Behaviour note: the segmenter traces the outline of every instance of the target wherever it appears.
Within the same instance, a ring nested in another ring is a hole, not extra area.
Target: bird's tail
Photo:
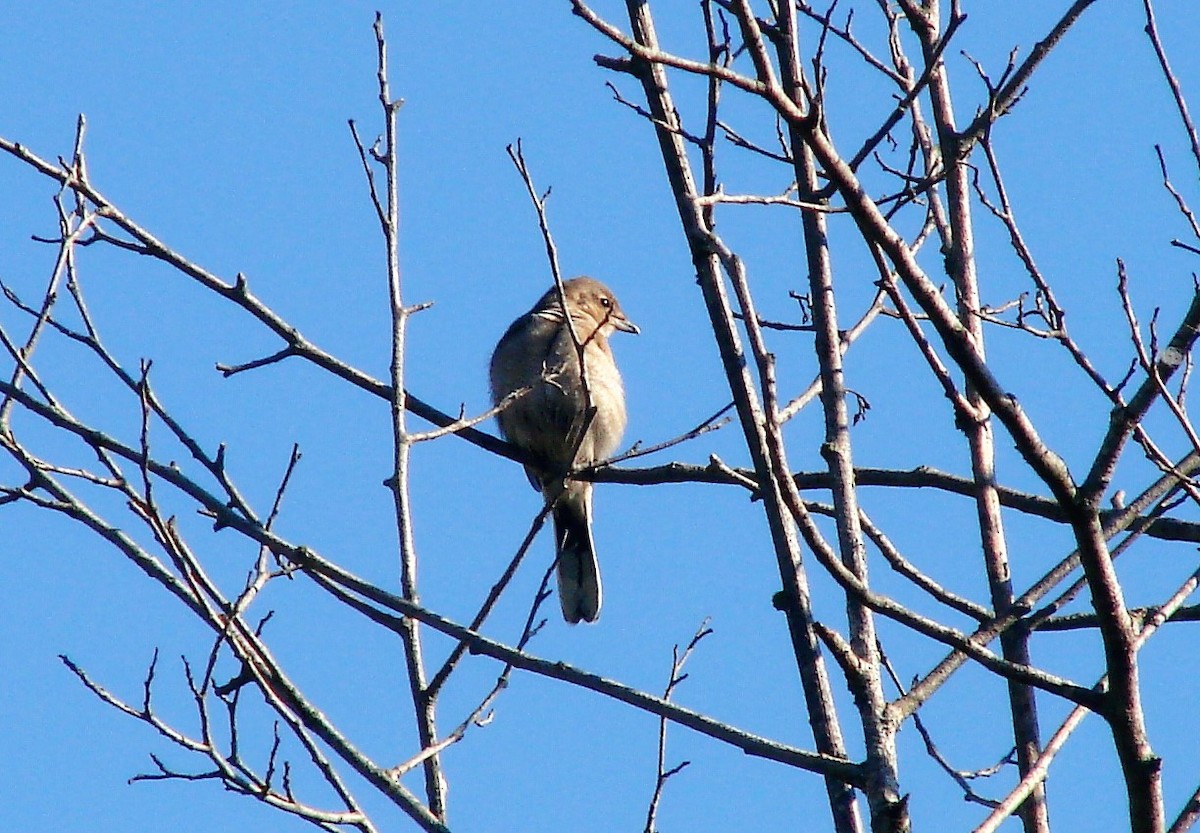
[[[572,625],[581,621],[594,622],[598,618],[602,600],[602,590],[591,525],[591,484],[586,484],[590,488],[575,490],[569,489],[558,499],[553,511],[553,518],[557,555],[557,579],[559,596],[564,619]]]

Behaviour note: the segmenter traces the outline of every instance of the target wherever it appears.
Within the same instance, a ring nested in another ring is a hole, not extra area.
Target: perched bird
[[[546,292],[529,311],[515,320],[500,340],[490,361],[490,382],[493,401],[498,405],[507,395],[526,387],[532,389],[497,415],[503,436],[530,456],[526,471],[532,485],[554,504],[552,512],[556,546],[558,590],[563,616],[570,623],[597,620],[603,596],[591,527],[592,483],[563,478],[568,471],[612,456],[627,425],[623,385],[607,339],[616,330],[637,334],[640,330],[625,315],[612,292],[597,280],[581,276],[566,281],[562,298],[556,285]],[[574,331],[574,339],[564,313],[564,302]]]

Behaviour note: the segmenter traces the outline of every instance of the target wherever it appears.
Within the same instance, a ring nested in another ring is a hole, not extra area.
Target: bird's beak
[[[619,317],[614,317],[613,324],[616,329],[633,334],[640,334],[640,328],[635,324],[623,316]]]

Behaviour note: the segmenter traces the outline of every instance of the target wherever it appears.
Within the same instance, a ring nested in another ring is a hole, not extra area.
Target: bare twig
[[[658,734],[657,757],[657,774],[654,790],[648,808],[644,833],[657,833],[657,813],[664,789],[669,779],[680,773],[689,765],[691,761],[683,761],[669,768],[666,763],[666,748],[667,720],[660,717]],[[668,682],[663,695],[664,701],[670,701],[675,690],[687,677],[683,672],[683,668],[700,641],[714,631],[708,626],[709,620],[705,619],[681,653],[679,645],[675,645],[672,650],[673,660]]]

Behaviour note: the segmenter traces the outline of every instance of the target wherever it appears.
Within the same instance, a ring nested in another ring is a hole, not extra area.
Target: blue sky
[[[7,18],[0,34],[0,134],[47,158],[69,154],[77,115],[84,112],[93,184],[160,239],[224,278],[244,272],[254,292],[319,345],[383,379],[389,333],[381,242],[346,119],[372,137],[378,129],[371,4],[64,4]],[[643,335],[613,339],[630,398],[627,441],[659,442],[689,429],[729,400],[651,131],[604,88],[611,80],[633,99],[634,85],[594,67],[592,54],[616,52],[559,3],[385,3],[394,91],[402,97],[402,256],[407,300],[436,302],[411,323],[409,389],[447,412],[487,407],[486,362],[497,337],[550,283],[536,220],[504,147],[519,138],[548,206],[565,273],[589,273],[611,284]],[[304,825],[205,783],[125,784],[157,754],[181,768],[193,764],[146,728],[99,704],[58,663],[66,653],[111,689],[138,702],[146,665],[158,647],[160,702],[170,717],[192,726],[178,656],[204,657],[205,634],[128,564],[79,530],[21,507],[0,508],[0,581],[6,589],[0,766],[12,829],[118,831],[304,830]],[[1143,321],[1157,305],[1172,323],[1189,297],[1196,258],[1167,245],[1187,232],[1160,184],[1153,144],[1162,144],[1178,185],[1198,203],[1196,170],[1144,33],[1139,4],[1098,3],[1037,75],[1029,94],[996,131],[997,148],[1030,243],[1069,311],[1072,332],[1109,376],[1118,378],[1131,357],[1115,289],[1115,258],[1125,258]],[[294,441],[305,455],[280,522],[288,535],[386,587],[396,583],[386,407],[298,362],[222,380],[212,366],[264,356],[279,347],[253,321],[161,267],[94,246],[80,254],[81,278],[108,344],[130,366],[152,357],[157,392],[210,448],[227,442],[231,470],[257,505],[267,507]],[[597,534],[607,594],[599,625],[570,628],[553,619],[530,649],[655,692],[665,684],[673,644],[686,641],[706,616],[715,630],[693,658],[679,701],[730,723],[810,749],[811,745],[782,621],[769,602],[779,583],[759,507],[731,488],[602,486],[597,493]],[[640,829],[653,782],[656,721],[588,693],[518,673],[490,723],[447,754],[452,827],[463,830]],[[468,620],[540,506],[519,468],[450,437],[416,450],[413,494],[424,602],[449,616]],[[273,648],[321,706],[370,751],[400,760],[414,748],[400,648],[299,580],[271,590]],[[896,322],[879,321],[847,357],[848,382],[874,405],[854,434],[858,465],[970,471],[946,406]],[[669,785],[660,820],[664,830],[794,830],[798,819],[827,820],[821,783],[673,729],[669,757],[694,763]],[[1107,409],[1052,346],[1002,331],[988,345],[1002,377],[1077,473],[1106,425]],[[864,505],[908,555],[948,585],[984,598],[969,503],[951,496],[865,490]],[[1197,653],[1185,624],[1158,636],[1143,656],[1152,743],[1164,758],[1169,816],[1195,787]],[[8,157],[0,158],[0,277],[30,300],[48,277],[54,251],[29,239],[54,234],[53,186]],[[1124,817],[1109,736],[1093,717],[1068,744],[1049,781],[1058,831],[1110,829]],[[726,207],[720,229],[747,259],[764,316],[796,320],[788,289],[804,289],[797,221],[786,210]],[[970,669],[931,702],[926,720],[960,768],[984,767],[1005,752],[1002,684]],[[970,2],[960,47],[997,74],[1014,45],[1026,52],[1051,24],[1059,2]],[[121,436],[136,439],[136,407],[66,346],[48,344],[38,358],[71,407]],[[959,800],[907,729],[901,734],[902,774],[919,828],[970,829],[981,810]],[[829,113],[835,136],[852,146],[890,110],[888,89],[860,74],[831,74]],[[1132,602],[1159,601],[1195,564],[1189,549],[1148,543],[1127,567]],[[1160,3],[1160,27],[1185,92],[1200,89],[1200,18],[1187,0]],[[1033,579],[1071,548],[1064,530],[1010,516],[1017,585]],[[847,222],[831,228],[845,319],[871,300],[873,273]],[[1002,229],[979,217],[985,300],[1000,304],[1024,287],[1019,264],[1005,253]],[[1095,635],[1046,636],[1034,656],[1053,670],[1090,685],[1101,669]],[[219,576],[236,582],[254,553],[229,533],[215,535],[182,503],[176,509]],[[512,640],[551,552],[541,539],[489,632]],[[783,191],[786,174],[723,146],[728,192]],[[747,462],[734,427],[645,461]],[[446,691],[441,720],[449,727],[473,707],[498,670],[482,660]],[[802,389],[816,369],[806,334],[775,335],[783,388]],[[660,32],[668,48],[699,55],[702,35],[693,8],[661,2]],[[820,468],[821,418],[811,409],[787,429],[796,468]],[[907,679],[943,653],[885,624],[882,633]],[[964,57],[952,54],[958,112],[968,118],[982,93]],[[749,134],[769,141],[773,122],[733,93],[729,112]],[[840,627],[843,601],[829,580],[813,578],[818,616]],[[1001,480],[1035,489],[1007,443],[1000,442]],[[1132,459],[1118,482],[1136,491],[1148,471]],[[912,596],[880,563],[873,574],[884,591]],[[683,78],[676,88],[685,109],[702,88]],[[409,829],[397,814],[373,801],[388,829]],[[1052,731],[1064,707],[1044,700],[1044,722]],[[850,698],[839,694],[843,719],[853,736]],[[0,321],[20,332],[18,315],[4,307]],[[623,3],[594,4],[616,22]],[[1166,447],[1183,448],[1160,419]],[[859,31],[880,44],[864,13]]]

